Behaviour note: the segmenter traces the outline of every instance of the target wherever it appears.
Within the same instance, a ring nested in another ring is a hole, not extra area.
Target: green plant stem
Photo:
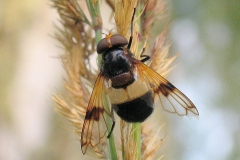
[[[92,22],[92,26],[95,32],[95,41],[97,45],[102,38],[102,21],[100,13],[99,1],[91,0],[86,0],[87,5],[91,16]],[[108,146],[107,144],[108,149],[110,156],[109,154],[109,159],[113,160],[117,160],[118,159],[117,156],[116,148],[115,144],[114,137],[113,133],[112,133],[108,140]],[[107,123],[108,131],[109,133],[112,125],[112,118],[108,116],[106,116],[107,118]],[[101,71],[102,57],[101,55],[100,55],[98,55],[98,66]],[[109,103],[105,103],[107,102],[107,98],[108,97],[104,96],[106,101],[105,101],[104,105],[105,109],[109,111],[110,106],[106,105]]]
[[[122,155],[122,159],[124,160],[125,158],[125,154],[124,153],[125,149],[124,144],[125,144],[124,133],[124,129],[121,129],[121,143]],[[125,120],[120,120],[120,124],[121,128],[125,128],[123,127],[125,122],[123,121]]]
[[[141,124],[139,123],[133,123],[132,130],[133,128],[133,137],[136,144],[137,156],[137,160],[141,160]]]
[[[107,144],[109,155],[109,159],[113,160],[117,160],[118,159],[117,157],[117,153],[115,144],[114,135],[112,132],[111,135],[108,139],[108,146]],[[106,116],[107,127],[108,129],[108,133],[110,133],[112,126],[112,118],[110,116]],[[104,103],[105,111],[106,109],[109,113],[110,112],[109,108],[112,107],[107,104],[109,104],[108,102],[108,98],[107,100],[106,93],[103,98],[104,99]]]
[[[98,43],[102,38],[102,20],[100,12],[99,1],[90,0],[86,0],[86,1],[88,8],[89,11],[91,16],[92,22],[92,26],[95,32],[95,41],[97,45]],[[102,56],[100,55],[98,55],[98,66],[100,70],[101,68],[102,60]]]
[[[133,137],[136,144],[137,160],[141,160],[141,123],[133,123],[132,129],[133,131]],[[141,19],[140,17],[137,21],[138,25],[140,28],[140,36],[142,32],[141,23]],[[136,16],[137,18],[139,14],[140,16],[141,11],[141,9],[140,11],[141,7],[138,7],[136,11]],[[139,49],[140,47],[141,46],[143,45],[139,45]],[[142,4],[140,3],[139,5],[141,6]]]
[[[96,30],[95,31],[95,39],[97,45],[98,43],[102,38],[102,33],[100,29]],[[102,55],[100,54],[98,54],[97,60],[98,64],[98,67],[101,71],[102,65]]]
[[[109,158],[112,160],[116,160],[118,159],[117,154],[116,148],[115,144],[114,135],[112,132],[111,135],[108,139],[108,148],[110,156]],[[112,120],[111,117],[107,116],[108,133],[110,132],[112,124]]]

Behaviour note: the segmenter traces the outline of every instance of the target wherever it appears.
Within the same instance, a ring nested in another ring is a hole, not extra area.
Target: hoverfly
[[[102,67],[95,83],[87,109],[81,135],[81,146],[83,154],[85,154],[89,146],[93,147],[99,144],[101,140],[105,137],[108,130],[106,122],[106,115],[112,117],[112,121],[113,121],[111,130],[108,134],[108,139],[113,130],[115,123],[113,109],[119,117],[127,122],[142,122],[148,118],[153,111],[155,99],[160,99],[163,109],[172,113],[176,113],[181,116],[187,115],[189,112],[199,116],[198,110],[188,97],[185,95],[173,85],[160,75],[143,63],[151,57],[142,54],[143,59],[139,60],[135,58],[133,53],[130,52],[130,49],[132,41],[132,34],[129,41],[124,37],[118,34],[114,35],[110,33],[97,44],[97,53],[102,55]],[[163,98],[167,101],[171,107],[170,109],[165,108],[163,104]],[[105,109],[104,105],[111,106],[111,112]]]

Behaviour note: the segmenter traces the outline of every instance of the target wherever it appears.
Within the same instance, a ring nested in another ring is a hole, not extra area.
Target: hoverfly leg
[[[151,56],[146,55],[142,55],[139,57],[145,57],[139,61],[143,62],[141,63],[143,63],[151,58],[149,57]]]
[[[140,55],[141,59],[142,57],[143,59],[139,60],[143,63],[151,58],[149,57],[151,56],[145,55],[144,56],[145,48],[144,49],[143,47],[142,52]]]
[[[131,22],[131,29],[130,27],[131,31],[129,42],[127,48],[128,49],[132,48],[131,47],[133,36],[133,22],[136,10],[136,8],[134,8],[134,9]]]
[[[110,131],[107,136],[107,138],[110,138],[111,135],[115,126],[115,120],[114,115],[113,108],[111,108],[111,113],[112,121],[112,125]]]
[[[129,42],[127,48],[129,50],[130,50],[132,42],[132,36],[130,36]]]

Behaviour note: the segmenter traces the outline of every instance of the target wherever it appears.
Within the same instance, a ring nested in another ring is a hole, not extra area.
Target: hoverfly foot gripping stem
[[[107,138],[110,138],[111,135],[115,126],[115,121],[113,121],[110,132],[108,133]]]

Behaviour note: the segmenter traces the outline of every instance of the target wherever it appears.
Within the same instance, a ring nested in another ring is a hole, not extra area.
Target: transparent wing
[[[190,115],[194,115],[198,116],[199,114],[197,109],[190,99],[179,90],[173,85],[160,75],[156,72],[146,65],[138,61],[136,64],[137,69],[140,77],[141,78],[148,81],[154,92],[155,98],[155,100],[159,99],[163,109],[169,112],[178,114],[179,116]]]
[[[110,106],[107,96],[105,92],[104,83],[104,78],[100,73],[97,79],[94,87],[92,93],[86,112],[86,114],[82,130],[81,137],[81,146],[83,154],[87,152],[93,152],[97,153],[102,154],[102,149],[103,147],[106,143],[106,137],[107,129],[106,116],[110,116],[109,109],[104,108],[104,104],[108,106]]]

